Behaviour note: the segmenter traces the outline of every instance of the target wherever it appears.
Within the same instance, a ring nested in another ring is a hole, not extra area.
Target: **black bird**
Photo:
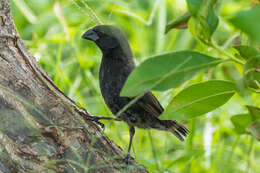
[[[128,76],[135,67],[132,53],[125,35],[120,29],[114,26],[106,25],[98,25],[83,34],[82,38],[89,40],[94,41],[101,50],[103,54],[99,75],[99,81],[102,95],[107,105],[113,114],[115,115],[134,98],[124,97],[120,97],[120,92]],[[128,153],[125,159],[126,163],[128,163],[130,156],[130,151],[133,137],[135,133],[135,127],[146,129],[151,129],[151,128],[160,130],[169,131],[176,136],[179,140],[183,141],[188,132],[188,130],[181,124],[174,120],[161,120],[158,118],[164,110],[157,99],[151,92],[147,92],[116,118],[94,116],[92,120],[97,121],[101,119],[106,119],[113,120],[124,121],[129,125],[130,139]]]

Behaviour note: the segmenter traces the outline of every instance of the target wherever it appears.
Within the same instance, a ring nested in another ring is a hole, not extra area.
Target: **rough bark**
[[[10,14],[9,0],[0,0],[0,172],[6,173],[11,172],[129,172],[147,172],[143,166],[133,161],[127,166],[122,163],[122,159],[125,153],[105,136],[100,128],[95,123],[85,120],[84,117],[88,112],[77,107],[74,102],[61,92],[42,69],[27,49],[19,37]]]

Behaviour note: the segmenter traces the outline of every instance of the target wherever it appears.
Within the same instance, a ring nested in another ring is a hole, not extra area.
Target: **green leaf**
[[[178,119],[176,120],[193,118],[209,112],[219,107],[228,101],[232,97],[235,92],[235,87],[234,83],[226,81],[220,80],[211,80],[204,82],[195,84],[190,86],[186,88],[176,95],[161,116],[161,119]]]
[[[260,41],[260,22],[257,21],[259,21],[260,11],[260,7],[259,5],[254,7],[249,10],[243,11],[241,11],[233,15],[229,20],[234,26],[242,31],[248,35],[253,41],[258,42]]]
[[[191,32],[193,36],[201,41],[206,44],[210,44],[212,35],[216,29],[218,24],[218,18],[215,13],[214,8],[215,1],[213,0],[187,0],[188,7],[193,17],[190,19],[188,24],[190,32]]]
[[[239,134],[244,134],[248,133],[246,131],[246,127],[247,127],[254,122],[253,121],[253,120],[251,115],[249,114],[238,114],[236,115],[235,115],[231,117],[231,121],[235,127],[235,131]]]
[[[192,15],[196,15],[200,9],[202,4],[203,4],[203,0],[186,0],[188,8]]]
[[[241,114],[235,115],[231,117],[231,121],[235,127],[235,131],[239,134],[246,134],[248,132],[252,134],[255,134],[256,128],[255,130],[255,126],[256,120],[259,120],[260,118],[260,108],[254,106],[248,105],[246,106],[249,112],[249,114]]]
[[[257,121],[255,122],[246,128],[247,133],[248,132],[257,139],[260,140],[260,121]]]
[[[244,59],[248,59],[253,57],[260,56],[260,52],[256,49],[253,47],[248,46],[244,46],[240,45],[241,46],[234,46],[235,49],[239,52],[240,56],[244,58]]]
[[[260,119],[260,108],[254,106],[248,105],[246,106],[251,115],[252,119],[255,120],[256,120]]]
[[[190,12],[187,12],[182,15],[178,17],[174,20],[170,22],[166,25],[166,28],[165,33],[168,33],[170,30],[175,28],[179,29],[183,29],[187,28],[187,24],[189,19],[190,19],[191,15]]]
[[[244,66],[244,78],[246,85],[250,88],[256,89],[260,89],[260,57],[253,57],[253,58],[248,59]]]
[[[192,51],[181,51],[177,52],[171,52],[159,55],[148,59],[141,64],[137,67],[135,69],[130,75],[127,80],[121,92],[121,96],[128,96],[133,97],[144,93],[152,89],[155,90],[161,91],[180,86],[184,82],[190,79],[201,71],[217,65],[219,63],[223,61],[222,59],[212,57],[207,55]]]

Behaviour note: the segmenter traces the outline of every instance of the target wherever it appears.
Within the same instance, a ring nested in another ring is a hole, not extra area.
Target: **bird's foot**
[[[100,119],[100,118],[96,116],[92,116],[88,114],[86,110],[83,108],[82,111],[77,112],[82,116],[83,116],[85,120],[89,121],[93,121],[97,123],[104,131],[105,128],[105,124],[104,124],[99,121]]]
[[[99,121],[100,120],[110,120],[117,121],[121,121],[123,120],[119,117],[114,118],[110,117],[100,116],[93,116],[89,115],[85,109],[83,108],[79,111],[78,109],[77,111],[80,115],[84,117],[85,120],[97,122],[98,126],[99,124],[104,131],[105,125]]]
[[[124,157],[123,161],[127,166],[129,164],[130,160],[130,154],[127,154],[125,158]]]
[[[97,116],[93,116],[89,115],[86,109],[82,108],[80,109],[76,109],[76,110],[85,120],[92,121],[96,122],[104,131],[105,125],[99,121],[101,118]]]

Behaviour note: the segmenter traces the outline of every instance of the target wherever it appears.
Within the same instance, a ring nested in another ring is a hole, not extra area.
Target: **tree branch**
[[[0,0],[0,154],[0,172],[46,172],[52,170],[56,172],[122,172],[122,169],[131,172],[147,172],[145,168],[134,161],[127,167],[122,161],[124,154],[121,149],[106,137],[98,126],[94,123],[86,120],[83,115],[89,115],[88,112],[77,107],[75,103],[62,92],[56,86],[35,60],[19,37],[10,14],[9,0]]]

